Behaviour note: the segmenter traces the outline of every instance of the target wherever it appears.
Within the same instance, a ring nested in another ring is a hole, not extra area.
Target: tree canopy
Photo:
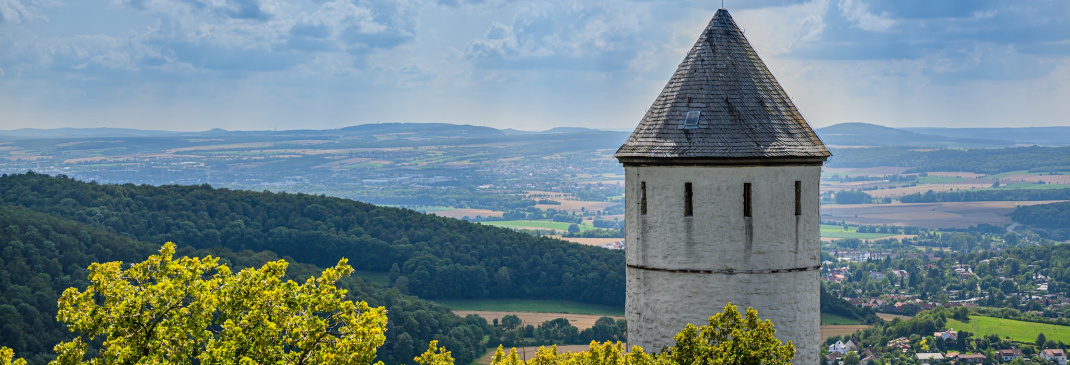
[[[376,350],[385,342],[386,312],[383,307],[372,308],[365,302],[344,300],[347,291],[336,286],[339,279],[354,272],[345,260],[300,284],[291,280],[282,281],[288,264],[282,260],[270,262],[258,269],[249,267],[235,274],[215,257],[173,259],[175,245],[168,243],[155,255],[122,271],[122,262],[95,263],[89,267],[91,285],[84,290],[69,288],[61,295],[58,318],[80,336],[55,346],[58,356],[52,364],[131,364],[146,361],[153,363],[249,364],[266,363],[311,364],[370,364],[376,357]],[[87,360],[87,344],[102,336],[103,346]]]

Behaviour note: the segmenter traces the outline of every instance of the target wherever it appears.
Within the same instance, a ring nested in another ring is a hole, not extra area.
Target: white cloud
[[[844,17],[856,23],[859,28],[869,31],[882,32],[886,31],[897,24],[895,20],[890,18],[887,13],[876,14],[870,13],[864,0],[839,0],[839,7]]]

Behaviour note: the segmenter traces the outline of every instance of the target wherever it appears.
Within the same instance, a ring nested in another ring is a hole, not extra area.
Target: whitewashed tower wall
[[[721,312],[726,302],[757,309],[760,316],[773,320],[779,340],[793,340],[797,348],[795,364],[814,364],[818,363],[819,305],[818,271],[819,259],[819,223],[818,206],[820,166],[746,167],[684,167],[639,166],[626,168],[626,223],[627,293],[626,310],[629,343],[655,352],[672,345],[672,337],[688,323],[702,325],[710,315]],[[692,217],[685,216],[686,183],[692,183]],[[744,185],[750,186],[751,216],[745,217]],[[795,182],[800,182],[800,215],[796,215]],[[646,189],[647,214],[642,214],[643,184]]]
[[[626,250],[628,343],[656,352],[672,344],[672,337],[688,323],[700,325],[730,302],[742,309],[754,307],[761,317],[772,320],[778,339],[794,341],[796,348],[795,364],[815,365],[819,360],[819,182],[821,165],[831,155],[757,54],[726,10],[720,8],[616,156],[626,170]]]

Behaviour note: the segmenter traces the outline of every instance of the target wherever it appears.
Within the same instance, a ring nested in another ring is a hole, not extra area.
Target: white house
[[[1065,351],[1061,349],[1046,349],[1041,352],[1040,357],[1045,360],[1054,362],[1060,365],[1067,365],[1067,359]]]

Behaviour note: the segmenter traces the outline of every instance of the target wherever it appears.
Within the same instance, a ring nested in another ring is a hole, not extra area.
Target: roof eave
[[[829,156],[790,156],[762,157],[660,157],[638,156],[615,156],[625,167],[648,166],[764,166],[822,166]]]

